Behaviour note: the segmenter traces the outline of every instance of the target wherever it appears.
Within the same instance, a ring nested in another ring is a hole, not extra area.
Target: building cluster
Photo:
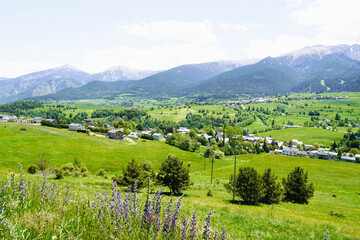
[[[263,98],[257,98],[245,99],[241,99],[237,101],[227,101],[219,102],[218,106],[219,105],[221,105],[227,108],[243,107],[244,104],[262,103],[267,103],[272,102],[275,100],[269,97],[265,97]]]

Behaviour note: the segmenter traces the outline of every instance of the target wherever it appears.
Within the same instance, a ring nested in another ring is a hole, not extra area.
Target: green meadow
[[[276,130],[260,133],[257,135],[264,137],[268,137],[270,136],[280,141],[290,142],[293,138],[301,141],[305,144],[311,144],[318,143],[323,146],[329,145],[335,141],[339,141],[344,135],[344,133],[320,128],[300,127],[302,128],[290,128],[286,129]]]
[[[286,203],[252,206],[231,203],[232,196],[228,194],[223,186],[228,180],[233,171],[234,156],[227,157],[215,160],[213,180],[211,185],[211,165],[209,159],[205,159],[198,153],[184,151],[161,142],[139,140],[134,142],[109,140],[103,137],[93,136],[87,136],[86,134],[26,124],[8,123],[0,123],[0,155],[1,179],[5,179],[12,172],[16,172],[18,161],[26,169],[29,164],[35,162],[42,153],[51,163],[55,167],[70,162],[77,158],[85,163],[91,173],[90,177],[66,177],[56,182],[60,185],[69,184],[81,194],[86,194],[92,197],[94,193],[109,189],[111,184],[111,177],[116,174],[121,174],[122,167],[132,159],[150,162],[156,171],[169,153],[176,154],[186,165],[190,165],[191,179],[194,183],[188,190],[184,191],[183,212],[188,215],[193,211],[197,211],[200,219],[204,219],[206,214],[211,210],[217,211],[212,216],[212,226],[220,230],[223,226],[234,239],[322,239],[325,232],[329,232],[330,239],[360,239],[360,164],[355,164],[323,160],[272,155],[268,154],[254,155],[238,155],[237,166],[250,166],[255,168],[261,173],[267,168],[271,168],[275,174],[279,177],[278,182],[297,166],[303,167],[309,174],[309,180],[315,184],[315,194],[308,205]],[[327,138],[340,138],[343,134],[321,129],[303,128],[284,130],[282,135],[274,131],[263,134],[286,140],[288,136],[310,143],[316,142],[325,143]],[[100,168],[106,169],[109,173],[109,179],[94,176]],[[27,178],[37,181],[41,176],[25,174]],[[344,217],[330,216],[330,211],[343,213]],[[310,132],[316,133],[317,138],[310,138]],[[206,196],[210,188],[214,196]],[[21,131],[20,127],[25,127],[27,131]],[[309,131],[309,135],[300,131]],[[169,200],[170,196],[165,196],[165,200]],[[143,192],[140,197],[145,197]]]

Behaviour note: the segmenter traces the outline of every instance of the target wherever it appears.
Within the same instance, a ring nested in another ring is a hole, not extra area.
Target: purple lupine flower
[[[172,208],[172,199],[170,199],[168,203],[166,211],[164,215],[163,228],[162,233],[163,237],[164,237],[171,234],[170,227],[171,216]]]
[[[66,188],[66,193],[64,199],[64,204],[65,206],[68,202],[70,198],[70,187],[69,184]]]
[[[208,239],[210,238],[210,218],[213,213],[213,211],[210,211],[207,216],[205,222],[203,233],[203,239],[207,240]]]
[[[188,217],[184,216],[182,222],[183,228],[181,230],[181,240],[185,240],[187,237],[187,229],[188,225],[187,218]]]
[[[7,206],[7,199],[6,195],[5,190],[7,187],[7,185],[5,185],[1,188],[0,197],[0,214],[2,214],[5,210],[5,209]]]
[[[160,216],[156,218],[156,222],[155,226],[153,239],[157,239],[156,238],[158,235],[158,233],[161,227],[161,220]]]
[[[181,201],[182,203],[183,196],[181,196],[178,200],[178,201],[175,207],[174,213],[172,218],[172,222],[171,225],[173,231],[176,227],[176,222],[178,218],[181,206]]]
[[[19,185],[19,192],[18,197],[21,205],[23,205],[25,203],[26,193],[26,189],[27,191],[25,181],[24,172],[20,163],[18,163],[18,167],[20,171],[20,175],[19,180],[20,180]]]
[[[226,238],[226,230],[224,227],[221,235],[220,234],[220,239],[223,240],[227,239]]]
[[[214,233],[213,240],[217,240],[218,234],[218,232],[216,230]]]
[[[190,232],[189,239],[196,239],[197,235],[197,224],[196,211],[194,211],[193,214],[192,218],[190,222],[190,227],[189,234]]]

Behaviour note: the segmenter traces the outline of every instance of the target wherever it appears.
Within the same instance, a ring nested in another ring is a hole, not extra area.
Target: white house
[[[7,122],[8,121],[10,116],[4,114],[0,114],[0,122]]]
[[[140,132],[132,132],[127,136],[130,138],[135,139],[139,139],[140,135]]]
[[[282,155],[283,154],[283,150],[277,149],[275,149],[274,152],[274,154],[278,155]]]
[[[158,141],[164,140],[164,138],[163,134],[159,133],[155,133],[151,136],[153,136],[153,140]]]
[[[178,133],[179,133],[183,135],[184,135],[190,131],[191,130],[185,127],[180,127],[177,129]]]
[[[288,147],[283,147],[282,152],[282,154],[287,156],[291,156],[291,149]]]
[[[81,130],[85,130],[85,127],[83,125],[76,123],[72,123],[70,124],[69,125],[69,130],[73,131],[77,131],[78,129]]]

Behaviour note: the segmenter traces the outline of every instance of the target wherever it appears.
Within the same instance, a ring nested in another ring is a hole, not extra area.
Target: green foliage
[[[280,202],[282,194],[281,185],[280,183],[276,182],[277,178],[278,177],[273,174],[272,173],[270,168],[266,169],[261,177],[263,182],[264,194],[262,198],[261,197],[261,202],[268,204],[276,203]]]
[[[283,185],[285,190],[284,195],[284,200],[286,201],[303,204],[308,204],[308,200],[313,196],[314,192],[314,188],[312,183],[308,183],[308,172],[304,173],[304,169],[300,167],[296,167],[293,171],[288,174],[287,178],[283,178]]]
[[[22,115],[26,115],[23,113],[28,110],[42,107],[42,105],[40,102],[31,100],[25,100],[27,101],[22,101],[6,104],[0,105],[0,112],[2,112],[17,115],[21,114]]]
[[[67,176],[72,176],[76,177],[81,176],[85,177],[89,175],[90,174],[85,164],[81,163],[77,158],[75,158],[73,163],[68,163],[61,166],[59,170],[61,172],[57,173],[60,175]]]
[[[31,174],[35,174],[38,168],[37,165],[33,164],[30,164],[28,167],[27,172]]]
[[[59,129],[64,128],[68,128],[68,124],[62,123],[63,124],[54,123],[50,121],[46,120],[42,120],[41,123],[41,125],[50,127],[59,128]]]
[[[44,157],[44,154],[41,154],[39,159],[37,160],[36,164],[39,170],[42,171],[47,169],[50,165],[50,164],[49,160]]]
[[[143,164],[137,163],[134,158],[133,160],[129,162],[127,166],[123,168],[123,176],[120,176],[116,175],[113,179],[113,181],[116,181],[120,186],[124,186],[126,187],[130,186],[134,186],[135,182],[137,182],[137,188],[140,189],[145,187],[147,183],[147,178],[151,176],[152,168],[147,164]]]
[[[238,173],[236,176],[235,181],[233,181],[233,176],[231,176],[229,183],[224,185],[228,192],[233,193],[234,190],[236,196],[240,196],[244,202],[244,203],[249,204],[256,204],[263,197],[264,193],[262,178],[254,168],[250,167],[242,167],[238,169]],[[235,185],[235,190],[234,189]]]
[[[224,157],[225,154],[223,154],[225,153],[219,150],[215,150],[214,152],[214,156],[216,159],[220,159]]]
[[[96,176],[100,176],[103,177],[107,176],[107,173],[105,169],[99,169],[99,170],[96,174]]]
[[[190,186],[191,182],[190,181],[189,168],[183,166],[183,161],[177,158],[176,155],[169,154],[165,160],[164,160],[156,177],[158,184],[162,185],[169,188],[171,193],[177,195]]]
[[[64,171],[60,168],[55,168],[54,171],[55,179],[63,179],[64,177]]]

